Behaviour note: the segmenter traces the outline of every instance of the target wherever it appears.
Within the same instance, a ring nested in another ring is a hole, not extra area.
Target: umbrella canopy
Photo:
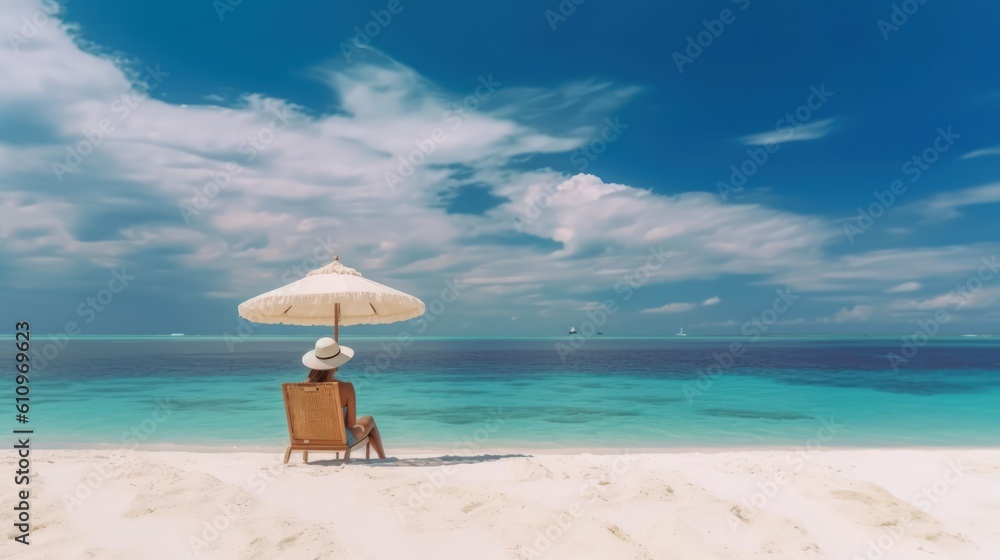
[[[425,312],[425,304],[418,298],[365,278],[357,271],[340,263],[338,256],[332,263],[308,273],[305,277],[286,285],[248,300],[238,306],[238,314],[247,320],[258,323],[314,326],[319,325],[334,325],[336,334],[340,325],[371,324],[386,324],[418,317]]]

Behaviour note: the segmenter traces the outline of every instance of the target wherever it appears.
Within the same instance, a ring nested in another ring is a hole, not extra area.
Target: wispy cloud
[[[698,307],[698,304],[682,302],[676,303],[669,303],[657,308],[644,309],[640,313],[651,314],[659,314],[680,313],[690,311]],[[701,302],[700,306],[712,306],[722,302],[721,298],[717,297],[712,297]]]
[[[894,301],[889,308],[897,311],[929,311],[941,309],[986,308],[994,308],[1000,298],[1000,287],[992,286],[975,291],[961,292],[950,292],[926,299],[920,300],[914,299]]]
[[[764,132],[748,135],[740,138],[740,142],[746,145],[762,145],[770,143],[778,144],[789,142],[812,140],[823,138],[835,129],[836,119],[830,118],[794,127],[781,128]]]
[[[822,322],[832,322],[836,323],[855,322],[864,322],[870,319],[874,311],[871,306],[863,305],[857,305],[849,309],[847,308],[842,308],[835,314],[831,317],[819,321]]]
[[[961,159],[967,159],[988,156],[995,156],[1000,155],[1000,145],[995,147],[987,148],[975,150],[971,152],[965,154],[961,156]]]
[[[1000,202],[1000,183],[986,185],[940,194],[916,204],[917,209],[931,219],[952,219],[960,216],[959,208],[984,204],[991,204]]]
[[[641,313],[648,314],[667,314],[687,312],[697,307],[691,303],[669,303],[660,307],[641,310]]]
[[[921,284],[917,282],[909,281],[897,285],[885,290],[884,293],[902,293],[916,291],[921,288]]]

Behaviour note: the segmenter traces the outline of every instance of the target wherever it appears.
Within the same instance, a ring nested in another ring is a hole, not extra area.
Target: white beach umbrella
[[[335,338],[339,340],[339,325],[386,324],[419,317],[425,310],[425,304],[418,298],[365,278],[354,269],[344,266],[337,256],[332,263],[309,272],[305,277],[286,285],[248,300],[238,306],[238,314],[247,320],[258,323],[312,326],[317,325],[333,325]]]

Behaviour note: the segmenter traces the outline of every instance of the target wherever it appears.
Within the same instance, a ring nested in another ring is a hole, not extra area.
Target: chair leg
[[[284,455],[283,464],[287,464],[290,458],[290,455],[292,451],[292,447],[288,446]]]
[[[344,456],[344,463],[346,463],[349,461],[351,453],[351,449],[349,448],[347,449],[346,450]]]
[[[371,443],[369,442],[367,443],[366,444],[366,460],[369,460],[370,458],[370,453]]]
[[[336,459],[340,460],[340,452],[336,452]]]
[[[303,463],[308,463],[308,451],[303,451]]]

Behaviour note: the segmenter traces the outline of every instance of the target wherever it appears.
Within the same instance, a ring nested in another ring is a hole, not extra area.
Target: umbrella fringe
[[[416,303],[422,306],[422,301],[412,296],[403,296],[395,294],[379,294],[339,293],[337,294],[319,294],[312,296],[295,295],[281,296],[271,294],[266,298],[259,297],[248,300],[239,305],[239,309],[257,309],[279,305],[309,305],[342,303],[346,300],[359,301],[372,301],[376,303],[390,301],[395,301],[408,304]]]
[[[277,324],[299,326],[333,326],[335,321],[331,318],[284,317],[285,320],[259,313],[241,313],[241,317],[251,322],[263,324]],[[348,326],[366,324],[374,325],[379,324],[388,324],[417,318],[424,313],[422,309],[418,312],[411,312],[386,315],[377,315],[348,317],[341,320],[340,326]]]

